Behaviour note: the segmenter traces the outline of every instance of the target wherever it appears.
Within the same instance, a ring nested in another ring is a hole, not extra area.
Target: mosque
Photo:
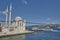
[[[6,10],[7,11],[1,12],[6,14],[6,20],[4,26],[1,24],[0,25],[0,38],[1,36],[12,35],[21,34],[28,33],[32,33],[32,31],[29,31],[25,29],[26,27],[26,20],[25,20],[22,18],[18,16],[13,20],[11,20],[12,18],[11,19],[12,11],[12,4],[10,4],[10,9],[9,13],[10,11],[9,17],[8,19],[8,6]],[[9,22],[8,20],[9,19]]]

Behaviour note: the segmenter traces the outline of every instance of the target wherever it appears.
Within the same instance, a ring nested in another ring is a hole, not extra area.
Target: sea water
[[[59,32],[55,31],[37,31],[31,34],[27,34],[21,35],[12,36],[4,37],[0,38],[0,40],[60,40],[60,30],[57,29],[58,31]],[[55,30],[55,29],[54,28],[54,30]]]

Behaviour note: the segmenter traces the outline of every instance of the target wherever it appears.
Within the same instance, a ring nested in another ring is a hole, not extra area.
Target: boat
[[[42,29],[37,28],[33,28],[32,31],[57,31],[59,30],[55,30],[51,28],[40,28]]]

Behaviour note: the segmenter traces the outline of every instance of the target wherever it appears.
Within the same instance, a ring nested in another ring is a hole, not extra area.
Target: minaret
[[[12,9],[12,4],[10,2],[10,9],[9,20],[9,25],[11,25],[11,21]]]
[[[5,14],[6,18],[5,25],[7,25],[8,21],[7,23],[8,19],[8,5],[7,8],[5,11],[0,11],[0,13],[1,13]]]
[[[6,14],[6,26],[8,22],[8,7],[7,5]]]

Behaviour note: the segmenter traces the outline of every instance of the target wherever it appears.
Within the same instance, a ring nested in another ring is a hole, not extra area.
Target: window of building
[[[12,28],[10,28],[9,31],[14,31],[14,29]]]
[[[23,27],[23,24],[22,25]]]
[[[21,27],[21,22],[20,25]]]
[[[0,32],[2,32],[2,27],[0,27]]]

